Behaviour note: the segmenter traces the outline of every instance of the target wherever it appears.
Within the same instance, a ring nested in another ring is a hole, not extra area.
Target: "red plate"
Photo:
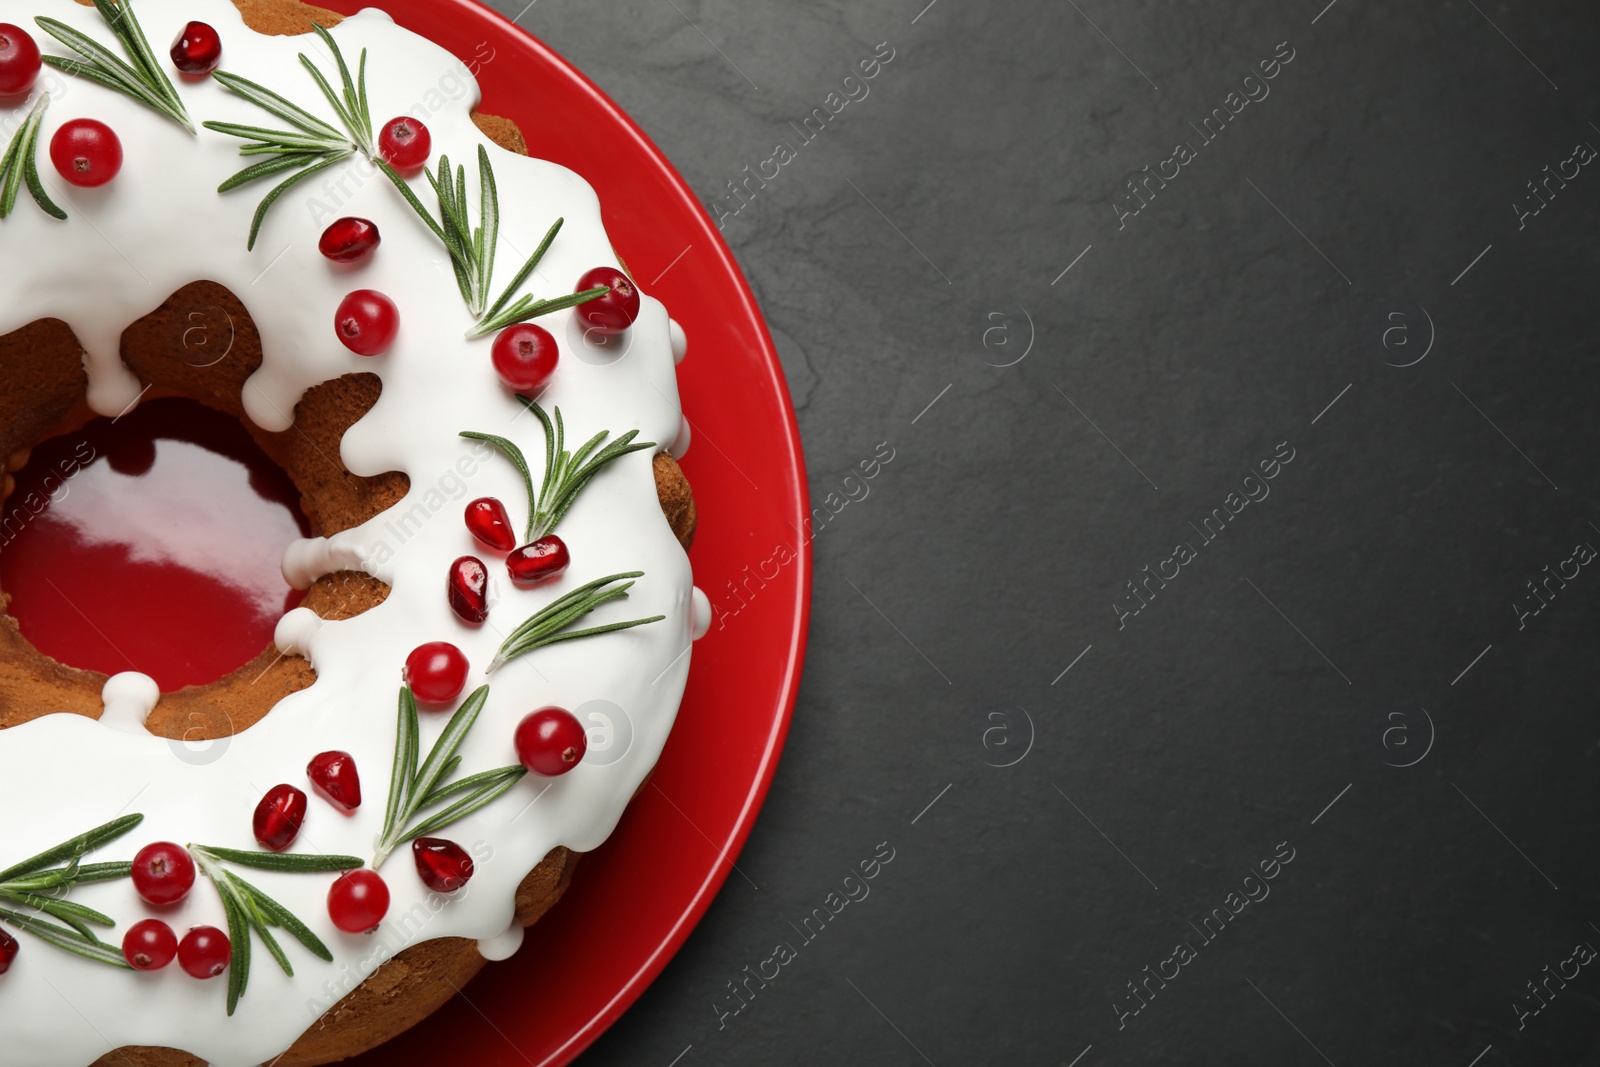
[[[726,878],[771,782],[797,694],[808,618],[811,557],[803,535],[809,505],[798,431],[777,356],[743,275],[690,188],[636,125],[594,85],[544,45],[472,0],[390,0],[384,5],[400,23],[442,44],[478,71],[486,112],[515,119],[538,155],[570,167],[596,186],[617,249],[648,292],[662,299],[689,337],[689,356],[679,371],[684,405],[692,421],[693,443],[683,465],[695,488],[702,523],[692,554],[695,576],[718,610],[711,634],[696,645],[685,703],[656,773],[607,844],[579,864],[571,891],[549,918],[535,926],[515,959],[491,966],[458,999],[395,1045],[350,1062],[371,1067],[448,1062],[555,1065],[570,1062],[624,1012],[677,951]],[[34,596],[29,611],[75,618],[126,609],[127,590],[109,589],[50,606]],[[364,5],[358,0],[322,0],[349,13]]]

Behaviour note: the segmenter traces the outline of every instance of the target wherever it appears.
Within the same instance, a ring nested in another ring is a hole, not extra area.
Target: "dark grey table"
[[[865,1063],[1578,1065],[1600,1057],[1595,690],[1600,599],[1596,349],[1600,22],[1593,3],[1473,0],[1152,3],[1147,0],[749,4],[704,0],[588,4],[502,0],[498,6],[568,56],[636,117],[703,195],[762,300],[795,394],[816,499],[849,500],[819,535],[810,658],[786,756],[739,869],[676,961],[584,1062],[600,1064]],[[894,456],[869,483],[845,476],[886,447]]]

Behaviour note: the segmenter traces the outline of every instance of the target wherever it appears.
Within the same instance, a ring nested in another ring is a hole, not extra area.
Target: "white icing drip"
[[[318,537],[297,540],[286,549],[282,564],[282,573],[287,583],[294,589],[306,590],[320,577],[343,570],[358,571],[364,569],[364,562],[354,544]]]
[[[313,640],[322,627],[324,620],[309,608],[297,607],[281,617],[275,628],[274,643],[280,653],[297,655],[309,659]]]
[[[713,616],[712,608],[708,597],[697,585],[692,591],[692,638],[697,641],[704,637],[709,631]]]
[[[286,940],[296,977],[286,977],[257,943],[247,996],[229,1019],[223,981],[195,982],[177,968],[138,977],[58,950],[24,933],[19,959],[0,983],[6,1063],[79,1067],[122,1045],[174,1046],[220,1067],[271,1062],[344,993],[397,951],[428,938],[461,937],[501,944],[513,920],[515,888],[555,845],[586,852],[601,844],[660,755],[688,676],[692,578],[687,558],[659,512],[649,451],[624,457],[594,480],[560,527],[574,564],[555,587],[522,592],[501,579],[490,625],[469,629],[450,614],[444,591],[449,561],[475,549],[460,517],[467,498],[493,494],[517,515],[525,508],[520,477],[505,459],[456,436],[473,428],[516,439],[542,476],[543,435],[492,373],[488,340],[462,340],[470,321],[442,247],[383,179],[355,159],[321,173],[282,197],[265,223],[255,252],[244,249],[250,219],[268,183],[217,196],[216,186],[245,165],[237,140],[203,130],[196,136],[111,90],[46,69],[39,84],[53,94],[40,142],[71,118],[99,118],[121,135],[124,170],[98,191],[66,187],[41,151],[41,175],[71,220],[50,220],[24,195],[0,229],[0,335],[51,316],[66,321],[84,346],[91,407],[113,417],[137,401],[142,386],[120,361],[120,333],[184,285],[203,278],[224,284],[250,308],[266,355],[241,397],[251,419],[266,430],[283,430],[306,389],[352,371],[378,374],[382,398],[342,441],[341,457],[356,475],[406,472],[411,492],[395,507],[355,530],[290,548],[283,569],[296,585],[357,564],[393,587],[385,603],[348,621],[323,621],[301,608],[286,615],[275,635],[280,649],[310,657],[319,679],[241,735],[197,746],[117,731],[79,715],[50,715],[0,733],[1,863],[34,853],[130,810],[146,821],[98,857],[121,860],[155,839],[254,849],[249,816],[265,790],[280,781],[302,785],[309,757],[328,748],[351,752],[363,776],[367,803],[348,819],[316,799],[295,850],[370,855],[384,816],[400,670],[408,650],[428,640],[452,640],[469,655],[477,685],[503,634],[574,585],[615,571],[644,570],[628,601],[600,608],[594,622],[662,614],[666,622],[540,650],[498,671],[486,709],[462,749],[462,774],[513,763],[511,733],[529,709],[602,700],[627,710],[632,742],[614,760],[588,761],[554,782],[528,778],[504,798],[445,831],[445,837],[492,844],[464,898],[436,905],[402,852],[382,868],[394,898],[388,920],[372,938],[340,934],[325,913],[329,877],[254,872],[251,879],[309,924],[335,954],[327,965]],[[564,346],[561,364],[543,400],[562,408],[571,440],[636,428],[664,448],[680,431],[672,328],[662,304],[648,296],[618,360],[573,357],[570,310],[542,320]],[[350,58],[369,48],[368,81],[374,121],[409,113],[429,125],[435,150],[475,169],[477,85],[456,58],[369,10],[332,31]],[[501,283],[559,215],[567,222],[530,286],[537,297],[567,292],[587,268],[617,264],[592,188],[566,169],[490,146],[501,202]],[[296,57],[303,51],[332,69],[314,39],[265,37],[248,31],[230,0],[192,0],[182,5],[147,4],[139,14],[159,56],[189,18],[212,23],[224,42],[225,67],[324,115],[327,105]],[[343,349],[331,327],[337,302],[355,287],[383,290],[401,307],[401,336],[387,355],[366,360]],[[340,214],[373,218],[384,236],[375,258],[355,271],[332,266],[316,252],[321,229]],[[178,85],[193,119],[272,125],[277,122],[211,80]],[[148,913],[125,880],[80,887],[71,898],[118,918],[112,940]],[[215,893],[203,880],[183,904],[161,916],[176,929],[226,922]],[[124,674],[107,685],[108,718],[126,723],[151,700],[150,687]],[[112,37],[91,7],[50,11],[105,43]],[[0,20],[32,27],[37,3],[0,0]],[[66,758],[94,770],[63,795],[57,770]],[[435,741],[447,716],[424,714],[422,745]]]
[[[520,921],[514,920],[504,932],[492,938],[482,939],[477,942],[478,951],[487,961],[502,961],[508,959],[515,954],[522,944],[525,936],[525,928]]]
[[[676,320],[669,320],[669,333],[671,349],[675,364],[681,364],[687,355],[687,338],[684,330]]]
[[[678,430],[670,450],[674,458],[682,458],[688,451],[692,441],[692,428],[687,418],[682,418]]]
[[[161,693],[158,684],[146,674],[135,672],[123,672],[109,678],[102,690],[103,711],[99,721],[104,725],[124,732],[144,734],[146,720],[159,701]]]

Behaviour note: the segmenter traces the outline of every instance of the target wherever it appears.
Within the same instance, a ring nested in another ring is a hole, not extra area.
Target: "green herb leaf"
[[[0,883],[6,883],[18,878],[36,873],[61,862],[78,859],[128,833],[143,821],[143,814],[130,814],[113,820],[0,872]]]
[[[170,118],[192,134],[196,131],[172,82],[156,58],[136,17],[131,0],[121,0],[114,4],[107,0],[95,0],[96,10],[121,44],[127,57],[126,61],[84,33],[55,19],[41,16],[35,19],[37,25],[53,38],[83,58],[77,59],[48,55],[42,57],[44,62],[68,73],[83,77],[119,92]]]
[[[559,408],[555,409],[554,421],[535,400],[519,396],[524,405],[534,412],[545,432],[546,452],[545,473],[540,491],[535,492],[530,469],[524,454],[514,442],[499,436],[473,431],[461,432],[460,437],[489,442],[505,454],[522,475],[528,496],[529,514],[525,540],[533,541],[553,531],[585,487],[605,466],[624,455],[655,447],[654,442],[634,443],[639,431],[632,430],[596,453],[610,431],[600,431],[573,455],[565,451],[564,428]]]
[[[347,871],[364,866],[362,858],[347,855],[293,854],[269,852],[244,851],[218,847],[189,845],[190,849],[214,859],[244,867],[268,871],[288,873],[326,873]]]
[[[635,579],[643,576],[643,572],[626,572],[595,580],[568,593],[528,619],[505,640],[487,670],[492,673],[514,658],[553,643],[614,632],[661,621],[666,617],[661,615],[648,618],[608,624],[579,631],[563,633],[576,621],[609,601],[625,598]]]
[[[388,808],[372,867],[378,870],[396,848],[442,829],[493,801],[514,786],[527,772],[521,765],[482,772],[454,782],[449,781],[461,765],[460,749],[487,702],[490,687],[484,685],[470,695],[454,715],[419,767],[417,763],[418,753],[416,703],[408,685],[401,690],[399,721]],[[418,816],[448,799],[462,797],[452,806],[420,820]]]
[[[34,916],[6,909],[0,907],[0,919],[15,927],[57,947],[95,961],[128,970],[132,969],[123,956],[120,947],[111,945],[83,932],[42,920]]]

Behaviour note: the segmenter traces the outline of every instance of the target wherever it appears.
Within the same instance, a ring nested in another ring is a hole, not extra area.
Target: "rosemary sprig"
[[[128,967],[120,948],[100,940],[90,926],[115,927],[115,921],[105,914],[65,899],[61,896],[77,886],[129,877],[131,873],[131,861],[83,865],[83,856],[125,835],[144,820],[139,813],[115,819],[0,872],[0,919],[57,947],[95,961],[122,968]],[[21,912],[8,904],[28,909]]]
[[[225,912],[232,952],[229,970],[227,1012],[232,1017],[248,985],[252,949],[251,934],[255,934],[286,975],[293,977],[293,967],[271,929],[275,927],[286,932],[315,956],[331,963],[332,952],[306,925],[282,905],[255,886],[223,867],[224,862],[250,868],[287,873],[330,873],[354,869],[365,865],[359,857],[331,855],[290,855],[275,853],[253,852],[190,844],[187,848],[196,863],[216,887]]]
[[[416,213],[443,244],[449,254],[459,289],[471,313],[478,321],[466,336],[474,339],[561,309],[573,307],[606,294],[610,287],[601,286],[551,299],[537,300],[525,294],[512,300],[542,259],[565,222],[559,217],[500,297],[487,307],[498,244],[499,210],[497,186],[488,152],[481,144],[478,148],[478,226],[472,224],[468,199],[465,166],[451,168],[448,156],[441,156],[436,171],[426,173],[440,205],[437,220],[401,176],[385,163],[379,164]]]
[[[461,764],[460,748],[486,703],[490,688],[484,685],[471,694],[451,720],[420,766],[420,724],[416,701],[409,685],[400,689],[396,747],[384,826],[371,867],[378,870],[393,850],[420,837],[432,835],[501,797],[526,775],[526,768],[516,765],[483,772],[453,782],[449,780]],[[442,810],[423,817],[423,813],[454,797],[460,798]]]
[[[302,52],[299,57],[333,109],[343,129],[333,127],[267,87],[223,70],[212,75],[220,84],[288,124],[290,130],[216,121],[203,122],[204,128],[243,140],[240,155],[271,157],[246,167],[218,186],[220,194],[261,179],[289,172],[289,176],[272,188],[260,204],[252,221],[247,247],[252,250],[268,211],[285,192],[301,181],[360,152],[371,158],[375,153],[365,79],[367,51],[363,50],[354,79],[335,39],[322,27],[313,23],[315,30],[333,52],[343,92],[337,92],[313,61]]]
[[[636,571],[616,574],[590,582],[566,594],[531,617],[506,638],[487,670],[492,673],[514,658],[550,644],[618,631],[663,620],[665,615],[608,624],[575,631],[567,628],[605,603],[626,598],[636,579],[643,577],[643,572]]]
[[[559,406],[554,409],[554,421],[536,401],[519,395],[519,399],[535,414],[544,430],[546,449],[545,472],[541,488],[535,493],[530,467],[521,449],[513,442],[503,437],[474,431],[461,432],[460,436],[489,443],[504,452],[522,475],[529,500],[529,518],[525,539],[531,542],[548,534],[555,528],[590,481],[608,464],[626,454],[656,447],[654,442],[634,442],[640,431],[633,429],[601,449],[609,431],[600,431],[573,454],[565,451],[564,426]]]
[[[121,44],[129,60],[124,60],[82,32],[55,19],[41,16],[35,20],[39,27],[82,58],[43,55],[43,62],[65,72],[83,77],[127,96],[172,119],[192,134],[197,132],[171,81],[152,50],[134,13],[131,0],[93,0],[95,8]]]
[[[48,197],[41,182],[37,168],[37,147],[42,119],[49,102],[49,94],[41,93],[27,117],[12,138],[0,162],[0,219],[7,218],[13,211],[21,186],[25,182],[32,197],[42,210],[58,219],[67,219],[67,214]]]

